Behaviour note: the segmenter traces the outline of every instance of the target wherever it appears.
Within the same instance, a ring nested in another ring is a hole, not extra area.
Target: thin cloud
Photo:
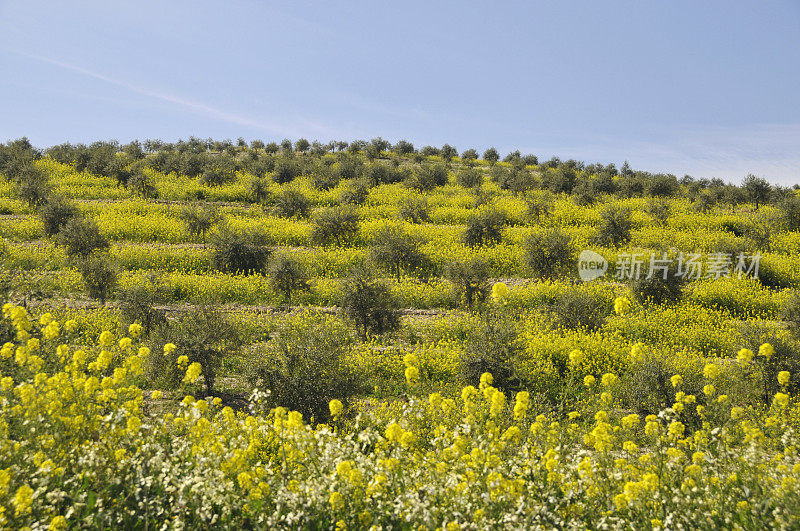
[[[230,123],[269,132],[276,135],[301,136],[302,132],[294,128],[272,123],[268,123],[245,116],[215,108],[206,104],[170,94],[146,88],[90,70],[86,68],[56,59],[22,52],[15,52],[31,59],[46,63],[99,80],[112,85],[117,86],[138,94],[173,104],[195,113],[211,118]],[[301,120],[308,128],[323,134],[337,134],[322,124]]]

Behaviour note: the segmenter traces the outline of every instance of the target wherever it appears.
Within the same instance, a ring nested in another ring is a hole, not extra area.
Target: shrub
[[[468,165],[472,165],[479,157],[477,150],[471,148],[464,151],[461,155],[461,159]]]
[[[428,191],[438,186],[442,186],[448,183],[448,179],[449,171],[446,165],[441,162],[436,164],[430,164],[422,165],[410,176],[406,180],[406,186],[422,191]]]
[[[337,161],[334,165],[343,179],[360,180],[365,183],[368,187],[372,185],[369,178],[364,175],[364,164],[360,159],[344,155],[340,155]]]
[[[782,225],[791,231],[800,231],[800,196],[796,195],[791,195],[783,199],[778,206],[778,210],[781,214],[782,218]]]
[[[621,378],[621,392],[625,398],[625,402],[638,413],[643,415],[656,414],[674,403],[676,391],[681,391],[688,395],[703,397],[702,389],[705,382],[702,373],[704,360],[680,353],[655,351],[639,344],[635,349],[637,356],[632,356],[628,370]],[[671,378],[677,374],[683,378],[679,389],[672,385]],[[686,408],[685,412],[693,412],[694,408]]]
[[[115,270],[111,267],[109,257],[103,254],[97,253],[93,253],[81,259],[79,263],[79,268],[84,283],[91,298],[99,299],[103,305],[117,286],[117,276]]]
[[[345,360],[354,339],[350,330],[339,320],[333,316],[307,311],[290,317],[285,320],[263,350],[258,349],[252,363],[251,382],[256,387],[271,390],[269,400],[271,404],[288,408],[302,413],[305,419],[325,423],[330,417],[329,402],[335,398],[346,404],[349,399],[367,390],[357,375],[350,370]]]
[[[452,261],[445,266],[445,277],[454,285],[455,293],[459,303],[463,302],[468,308],[472,308],[473,304],[481,302],[485,299],[488,291],[489,265],[487,261],[479,257],[474,257],[463,260]]]
[[[223,225],[217,233],[212,236],[212,242],[214,249],[212,256],[212,263],[218,270],[227,272],[247,274],[263,272],[271,253],[270,249],[265,245],[266,241],[264,234],[255,229],[245,230],[233,230],[229,225]]]
[[[413,223],[421,223],[428,222],[430,218],[429,215],[430,210],[426,196],[416,194],[403,197],[398,201],[398,214],[400,219]]]
[[[127,324],[137,323],[142,326],[144,335],[148,336],[158,327],[166,324],[166,315],[163,310],[156,308],[157,304],[162,303],[166,298],[163,287],[155,277],[150,277],[147,282],[139,283],[122,290],[118,296],[118,303],[123,321]]]
[[[768,325],[748,321],[741,327],[742,341],[741,347],[750,349],[755,355],[752,364],[740,365],[741,373],[733,380],[746,384],[741,394],[743,400],[755,397],[764,405],[769,405],[775,393],[781,391],[783,386],[778,383],[778,375],[782,370],[790,373],[790,382],[786,384],[784,392],[788,391],[794,397],[800,389],[800,345],[797,335],[788,337]],[[768,342],[773,349],[769,358],[759,347]],[[751,382],[755,382],[759,388],[756,392],[751,386]],[[798,311],[795,305],[794,312]],[[792,301],[796,305],[798,301]]]
[[[275,160],[271,157],[257,156],[257,157],[247,160],[245,164],[245,168],[247,172],[257,178],[267,180],[267,174],[273,172],[275,165]]]
[[[300,175],[300,167],[296,160],[292,157],[287,156],[283,156],[278,158],[275,164],[273,172],[273,180],[279,184],[285,184],[290,182]]]
[[[329,190],[337,186],[341,180],[341,176],[338,172],[335,167],[329,165],[321,164],[316,167],[312,173],[312,181],[315,188],[322,190]]]
[[[632,225],[631,214],[629,209],[617,205],[611,204],[602,209],[600,213],[600,222],[598,229],[597,240],[602,245],[612,246],[617,247],[630,241]]]
[[[275,256],[270,263],[268,271],[273,289],[278,292],[282,293],[287,304],[291,304],[292,300],[292,293],[301,290],[308,290],[309,288],[307,273],[302,265],[284,252]]]
[[[132,175],[128,165],[133,162],[126,157],[116,157],[116,155],[107,168],[107,172],[108,176],[114,178],[117,182],[118,186],[126,186]]]
[[[303,138],[299,138],[295,143],[295,150],[298,152],[303,153],[307,152],[310,146],[310,145],[309,141]]]
[[[210,308],[197,308],[185,312],[174,321],[160,326],[153,335],[153,350],[146,362],[147,374],[153,382],[169,388],[176,388],[184,378],[186,368],[178,365],[177,358],[182,355],[187,356],[190,364],[196,362],[201,364],[206,396],[213,395],[218,371],[224,358],[238,351],[241,347],[241,339],[236,327],[221,313]],[[178,348],[169,356],[154,347],[171,343]]]
[[[646,211],[659,225],[665,225],[672,213],[672,206],[670,200],[662,197],[652,197],[648,203],[647,202]]]
[[[305,218],[309,217],[311,210],[311,204],[307,197],[301,191],[287,189],[279,193],[274,202],[275,213],[282,217],[290,218],[294,217],[299,218]]]
[[[498,151],[494,147],[490,147],[485,151],[483,155],[483,159],[493,165],[498,161],[500,157]]]
[[[524,261],[526,265],[532,272],[534,277],[541,279],[553,279],[569,275],[574,271],[575,263],[575,248],[571,237],[558,228],[554,228],[541,232],[536,232],[529,235],[524,244]]]
[[[153,177],[143,172],[134,172],[127,181],[127,187],[133,194],[146,199],[158,197],[158,192]]]
[[[59,233],[65,227],[68,222],[79,214],[77,207],[73,203],[61,198],[57,198],[49,201],[42,206],[39,213],[42,220],[44,231],[46,235],[51,237]]]
[[[413,143],[406,140],[400,140],[392,146],[392,151],[400,155],[409,155],[414,153],[415,149]]]
[[[611,312],[611,303],[599,294],[581,291],[567,291],[560,295],[550,304],[548,309],[556,325],[573,330],[585,330],[590,332],[598,329],[604,324],[606,316]]]
[[[373,186],[396,183],[401,181],[407,176],[407,172],[401,171],[390,162],[380,161],[376,161],[366,167],[364,174],[364,178]]]
[[[471,168],[465,168],[459,171],[456,175],[456,180],[460,186],[470,189],[480,188],[483,184],[483,175],[481,171],[475,168],[469,167]]]
[[[34,148],[27,138],[24,137],[13,141],[10,141],[5,144],[0,144],[0,172],[13,179],[15,179],[24,168],[29,167],[31,163],[41,158],[41,153],[38,149]]]
[[[511,191],[517,194],[523,193],[535,186],[536,180],[533,174],[529,171],[523,168],[514,167],[500,172],[495,176],[495,181],[502,189]],[[493,168],[493,172],[502,169],[498,166]]]
[[[572,196],[575,203],[580,206],[588,206],[593,204],[596,202],[598,194],[593,189],[588,181],[583,180],[573,189]]]
[[[542,176],[543,185],[554,194],[563,193],[571,194],[577,182],[577,174],[574,169],[566,167],[560,167],[558,168],[547,168]]]
[[[681,297],[686,278],[679,274],[677,261],[670,258],[656,258],[656,260],[668,260],[667,265],[653,263],[651,258],[651,262],[643,267],[639,276],[635,275],[628,281],[631,291],[638,301],[644,304],[650,303],[655,304],[673,303],[679,301]]]
[[[359,224],[359,214],[357,209],[350,205],[341,205],[323,210],[315,215],[312,220],[313,225],[311,235],[312,241],[316,243],[326,245],[333,244],[341,246],[354,240],[358,232]]]
[[[773,227],[778,226],[781,221],[771,216],[762,215],[757,215],[752,217],[749,223],[745,224],[744,229],[744,236],[751,242],[753,247],[759,251],[766,252],[770,251],[772,241]]]
[[[554,199],[552,194],[548,191],[541,191],[526,195],[526,210],[528,218],[535,223],[539,223],[545,218],[549,217],[552,213],[554,206]]]
[[[358,179],[351,183],[342,193],[340,197],[340,203],[347,205],[362,205],[366,200],[369,194],[369,183],[362,179]]]
[[[232,160],[226,156],[219,155],[212,158],[210,162],[205,167],[201,177],[201,182],[207,186],[218,186],[232,182],[236,179],[236,167]]]
[[[795,287],[796,283],[791,272],[780,268],[775,267],[774,263],[768,261],[766,262],[762,261],[759,265],[757,280],[763,286],[775,289],[786,289]],[[745,256],[749,253],[742,251],[732,253],[734,263],[738,260],[739,252],[745,252]]]
[[[399,280],[402,272],[410,273],[420,270],[429,263],[427,256],[419,250],[420,241],[396,227],[386,226],[379,231],[370,245],[369,253],[371,259],[386,269]]]
[[[341,299],[340,306],[344,315],[353,321],[362,338],[366,340],[369,334],[380,334],[397,329],[400,325],[400,315],[398,309],[398,303],[385,283],[372,277],[371,272],[362,264],[351,269],[349,275],[343,282],[341,288]]]
[[[661,197],[665,198],[669,197],[673,197],[677,195],[680,188],[676,176],[659,174],[653,176],[648,180],[647,189],[648,194],[654,197]]]
[[[205,242],[206,235],[213,226],[219,222],[220,216],[218,209],[210,205],[191,204],[184,207],[179,214],[179,218],[184,222],[187,232],[194,238],[201,237]]]
[[[490,208],[485,210],[481,211],[470,218],[467,223],[467,227],[463,235],[463,240],[466,245],[473,247],[484,245],[493,245],[499,243],[502,239],[502,233],[506,220],[505,214],[494,208]]]
[[[453,160],[451,159],[459,155],[456,148],[448,144],[444,144],[440,151],[440,155],[444,161],[448,161]]]
[[[771,185],[764,179],[750,174],[743,180],[742,189],[750,201],[754,203],[757,211],[759,209],[760,205],[768,201],[772,191]]]
[[[110,245],[108,241],[100,232],[96,222],[92,219],[87,218],[80,216],[74,216],[64,226],[59,235],[59,240],[61,244],[65,246],[68,257],[80,257],[84,258],[90,255],[93,251],[109,249]]]
[[[262,177],[254,177],[250,182],[248,186],[248,199],[253,203],[264,204],[270,199],[271,195],[269,181]]]
[[[784,307],[783,306],[781,317],[786,322],[787,326],[792,333],[800,339],[800,292],[794,291],[788,299]]]
[[[519,389],[520,385],[516,365],[523,350],[520,343],[518,325],[506,309],[493,309],[484,313],[475,328],[471,330],[470,336],[464,344],[464,348],[459,357],[459,367],[462,378],[466,382],[475,382],[479,381],[483,373],[490,372],[493,377],[493,386],[507,393]]]
[[[25,201],[31,206],[39,206],[45,203],[52,191],[52,187],[47,176],[44,172],[33,166],[24,166],[20,171],[17,178],[17,192],[20,198]]]

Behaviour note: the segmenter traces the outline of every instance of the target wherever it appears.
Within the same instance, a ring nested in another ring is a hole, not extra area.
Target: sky
[[[404,138],[418,146],[450,144],[458,149],[495,147],[503,154],[516,149],[544,160],[554,157],[620,165],[626,159],[635,169],[738,181],[750,172],[786,186],[800,182],[800,1],[654,1],[392,2],[142,1],[0,1],[0,142],[26,136],[37,146],[106,140],[213,138],[350,140],[382,137],[393,142]]]

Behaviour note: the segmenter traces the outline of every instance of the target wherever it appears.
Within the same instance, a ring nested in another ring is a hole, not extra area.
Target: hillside
[[[800,514],[797,393],[800,355],[800,194],[750,175],[739,185],[603,165],[511,154],[427,147],[417,150],[409,142],[217,142],[192,139],[186,142],[66,144],[39,151],[23,140],[0,146],[0,226],[4,317],[0,328],[3,419],[0,423],[0,522],[5,526],[63,525],[94,527],[184,525],[190,527],[413,527],[481,529],[488,527],[797,527]],[[604,274],[586,277],[596,262]]]

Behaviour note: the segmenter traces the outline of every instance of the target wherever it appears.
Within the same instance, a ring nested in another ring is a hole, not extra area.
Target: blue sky
[[[459,149],[496,147],[503,153],[516,149],[547,159],[553,156],[603,163],[628,161],[636,168],[737,181],[750,172],[784,184],[800,183],[800,5],[799,1],[461,2],[297,2],[219,1],[51,2],[0,0],[0,142],[26,135],[38,146],[105,139],[214,137],[276,140],[302,137],[319,140],[368,138],[407,139],[418,145],[451,143]]]

